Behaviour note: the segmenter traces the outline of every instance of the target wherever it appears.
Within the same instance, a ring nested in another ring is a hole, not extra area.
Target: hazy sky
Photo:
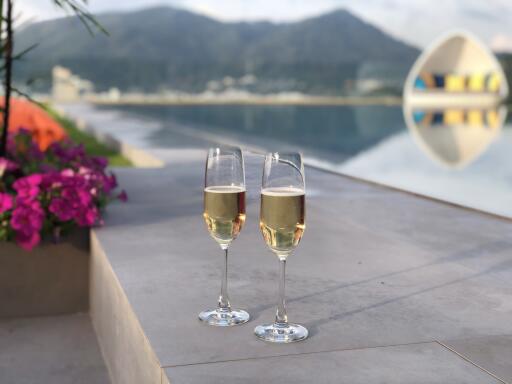
[[[163,0],[159,1],[145,0],[89,0],[89,9],[94,12],[114,10],[126,10],[164,4],[173,5],[199,12],[225,21],[246,20],[255,20],[292,21],[323,13],[338,8],[346,8],[372,24],[399,38],[418,46],[424,46],[442,32],[455,28],[462,28],[470,30],[495,49],[512,51],[512,0],[332,0]],[[25,18],[29,17],[38,21],[58,16],[63,13],[55,8],[51,0],[16,0],[17,10],[22,12]]]

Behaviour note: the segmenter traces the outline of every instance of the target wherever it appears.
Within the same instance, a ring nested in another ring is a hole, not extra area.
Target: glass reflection
[[[493,141],[499,136],[506,118],[507,112],[505,106],[497,106],[486,108],[422,108],[405,105],[404,112],[406,124],[410,133],[421,150],[437,163],[452,169],[463,169],[482,155]]]

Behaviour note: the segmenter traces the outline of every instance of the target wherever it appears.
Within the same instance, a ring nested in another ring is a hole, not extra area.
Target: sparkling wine
[[[279,188],[267,188],[261,191],[260,228],[267,244],[278,256],[283,258],[287,256],[299,243],[305,228],[305,195],[303,189],[284,187]]]
[[[204,218],[211,236],[222,246],[228,244],[237,237],[243,226],[245,221],[245,188],[234,186],[215,186],[205,188],[204,193]]]

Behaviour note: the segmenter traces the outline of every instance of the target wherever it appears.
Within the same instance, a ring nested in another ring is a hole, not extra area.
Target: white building
[[[94,91],[94,87],[93,83],[89,81],[72,74],[72,73],[69,69],[59,66],[55,66],[52,70],[52,99],[59,102],[70,102],[79,100]]]

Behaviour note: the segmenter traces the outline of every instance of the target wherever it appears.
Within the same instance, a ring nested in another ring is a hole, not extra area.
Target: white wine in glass
[[[204,196],[204,207],[203,216],[210,234],[224,252],[224,263],[222,275],[221,291],[216,309],[203,311],[199,315],[200,320],[210,325],[219,326],[230,326],[244,323],[249,320],[249,314],[245,311],[231,308],[227,290],[228,250],[230,244],[239,234],[245,222],[245,178],[242,151],[238,148],[211,148],[208,153],[206,164]]]
[[[291,187],[264,188],[261,192],[260,228],[266,242],[270,249],[280,257],[287,257],[298,244],[301,238],[305,228],[305,194],[303,190]]]
[[[304,169],[301,155],[297,153],[271,153],[266,156],[264,168],[261,195],[260,220],[260,228],[267,246],[278,258],[280,267],[279,296],[275,321],[271,324],[260,325],[255,328],[255,333],[258,338],[266,341],[278,343],[288,343],[303,340],[309,335],[307,329],[301,325],[288,322],[285,301],[285,270],[287,258],[298,245],[305,230],[305,190]]]
[[[213,186],[211,187],[206,187],[204,191],[204,218],[211,236],[222,246],[228,246],[239,234],[245,222],[245,189],[238,186]]]

